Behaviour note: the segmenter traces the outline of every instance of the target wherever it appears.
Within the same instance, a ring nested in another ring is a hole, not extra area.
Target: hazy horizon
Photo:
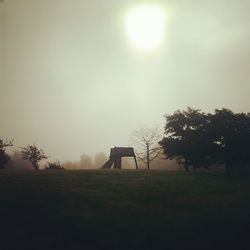
[[[250,73],[249,69],[250,65],[250,1],[246,0],[233,1],[225,0],[208,1],[194,0],[157,1],[107,0],[103,1],[93,0],[21,0],[0,0],[0,112],[1,118],[0,137],[14,139],[15,146],[22,146],[35,143],[54,158],[62,160],[78,160],[82,153],[93,155],[97,152],[103,152],[108,155],[111,147],[132,145],[128,139],[134,130],[145,125],[149,127],[163,126],[165,113],[172,113],[178,109],[185,109],[189,106],[211,112],[216,108],[229,108],[237,112],[250,112],[250,107]],[[124,21],[129,10],[138,4],[153,3],[163,7],[167,17],[165,37],[160,47],[153,51],[141,51],[133,47],[128,38]]]

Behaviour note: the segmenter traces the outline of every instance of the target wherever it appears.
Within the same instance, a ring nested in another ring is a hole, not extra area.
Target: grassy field
[[[0,249],[50,250],[101,249],[227,249],[249,249],[250,245],[249,235],[250,229],[250,180],[206,174],[198,174],[179,172],[153,171],[115,171],[111,170],[83,171],[5,171],[0,171]]]

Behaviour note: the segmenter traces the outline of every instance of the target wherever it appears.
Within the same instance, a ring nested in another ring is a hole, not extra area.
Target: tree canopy
[[[6,148],[9,147],[13,146],[13,140],[4,140],[0,138],[0,169],[3,169],[8,161],[10,160],[10,156],[6,153]]]
[[[250,161],[248,154],[250,147],[250,118],[249,114],[243,113],[234,113],[230,110],[226,109],[216,109],[214,113],[205,113],[199,110],[189,108],[185,111],[177,111],[171,115],[166,115],[165,137],[159,142],[163,149],[164,153],[168,159],[176,159],[179,163],[184,165],[187,171],[188,171],[191,165],[195,169],[201,167],[207,167],[218,164],[226,166],[227,175],[230,175],[230,169],[237,163],[249,163]]]
[[[23,160],[24,159],[30,161],[34,169],[37,170],[39,169],[39,162],[44,159],[46,159],[48,158],[45,154],[43,150],[38,148],[36,145],[28,145],[28,146],[21,148],[21,152]]]

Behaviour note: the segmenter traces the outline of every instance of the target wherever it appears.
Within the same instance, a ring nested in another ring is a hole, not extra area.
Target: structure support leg
[[[121,157],[116,157],[114,161],[114,169],[121,169]]]

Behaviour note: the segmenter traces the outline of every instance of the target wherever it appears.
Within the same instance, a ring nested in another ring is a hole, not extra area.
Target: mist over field
[[[210,1],[184,0],[170,1],[153,1],[164,7],[167,17],[165,38],[160,47],[152,52],[145,53],[133,47],[129,41],[124,21],[129,10],[143,1],[113,0],[102,1],[94,0],[74,0],[70,1],[54,0],[6,0],[0,2],[0,114],[1,118],[0,135],[7,138],[14,138],[16,147],[36,143],[55,159],[77,161],[82,154],[94,155],[98,152],[104,152],[108,157],[110,148],[114,146],[131,146],[129,138],[133,130],[144,125],[153,126],[158,125],[163,126],[163,115],[188,106],[210,111],[216,108],[227,107],[237,112],[248,111],[250,104],[249,98],[250,34],[250,4],[249,0],[230,1],[226,0]]]

